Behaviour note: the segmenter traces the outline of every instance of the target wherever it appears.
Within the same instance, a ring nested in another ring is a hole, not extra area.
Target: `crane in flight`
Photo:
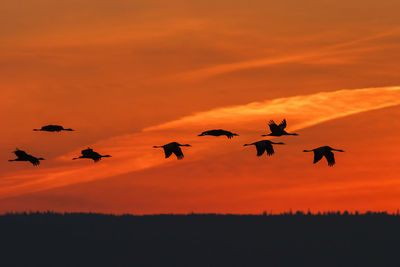
[[[248,144],[244,144],[244,146],[248,146],[253,145],[256,147],[257,152],[257,156],[262,156],[266,150],[268,156],[272,156],[274,153],[274,149],[272,145],[275,144],[285,144],[281,142],[273,142],[269,140],[262,140],[252,143]]]
[[[261,136],[274,136],[291,135],[299,135],[296,133],[287,133],[284,129],[286,128],[287,124],[286,119],[282,119],[284,120],[278,125],[272,120],[270,120],[268,125],[270,129],[271,133],[263,135]]]
[[[72,159],[74,160],[79,159],[83,159],[88,158],[86,159],[91,159],[95,162],[97,162],[102,159],[100,158],[107,157],[112,157],[109,155],[102,155],[92,150],[94,149],[88,148],[81,151],[81,153],[82,155],[78,157]]]
[[[335,165],[335,160],[334,155],[332,151],[344,152],[343,150],[339,149],[335,149],[328,146],[324,146],[310,150],[303,150],[303,152],[314,152],[314,159],[313,163],[315,164],[316,163],[322,159],[322,157],[325,157],[328,163],[328,167],[329,166],[333,167],[331,166]]]
[[[211,135],[212,136],[220,136],[224,135],[229,139],[233,138],[234,136],[238,136],[238,134],[228,131],[220,129],[215,129],[211,130],[205,131],[198,135],[199,136]]]
[[[44,160],[44,158],[38,158],[26,153],[26,152],[17,148],[16,149],[13,153],[18,157],[16,159],[12,159],[8,161],[28,161],[34,165],[35,166],[41,165],[40,164],[40,160]]]
[[[163,148],[165,154],[165,158],[169,158],[174,153],[178,160],[180,160],[184,158],[184,155],[180,147],[183,146],[188,147],[192,146],[188,144],[181,144],[176,142],[172,142],[165,145],[159,146],[152,146],[155,148]]]
[[[70,131],[74,131],[73,129],[69,128],[64,128],[63,126],[57,125],[45,125],[47,126],[43,126],[39,129],[33,129],[33,131],[42,131],[53,132]]]

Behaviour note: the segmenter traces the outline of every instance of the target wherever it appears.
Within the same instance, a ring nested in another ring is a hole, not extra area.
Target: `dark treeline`
[[[120,216],[88,213],[62,213],[36,213],[7,214],[0,216],[0,266],[7,266],[336,266],[399,266],[398,254],[400,250],[400,214],[389,214],[385,212],[367,212],[362,214],[346,212],[330,212],[323,214],[312,214],[308,212],[290,212],[279,215],[228,215],[206,214],[170,215],[147,215],[143,216],[125,215]]]

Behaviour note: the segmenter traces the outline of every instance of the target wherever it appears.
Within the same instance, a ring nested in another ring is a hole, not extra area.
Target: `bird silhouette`
[[[102,155],[92,150],[94,149],[88,148],[81,151],[81,153],[82,155],[78,157],[74,158],[73,159],[73,160],[80,159],[85,159],[83,158],[91,159],[95,162],[98,162],[101,158],[106,157],[112,157],[109,155]]]
[[[335,164],[335,160],[334,155],[332,151],[345,152],[342,150],[338,149],[334,149],[328,146],[325,146],[310,150],[303,150],[303,152],[314,152],[314,160],[313,162],[314,164],[321,160],[324,155],[329,165],[329,166],[333,166]]]
[[[192,145],[186,144],[180,144],[176,142],[172,142],[162,146],[152,146],[155,148],[164,148],[165,158],[169,158],[172,154],[173,153],[175,154],[178,160],[180,160],[184,158],[184,156],[180,146],[185,146],[189,147]]]
[[[57,125],[45,125],[47,126],[43,126],[39,129],[33,129],[33,131],[43,131],[52,132],[69,131],[74,131],[73,129],[69,128],[64,128],[63,126]]]
[[[218,136],[225,135],[229,139],[233,138],[233,136],[238,136],[238,134],[228,131],[220,129],[213,129],[215,130],[211,130],[205,131],[198,135],[199,136],[211,135],[212,136]]]
[[[296,133],[288,133],[284,130],[286,127],[287,126],[286,119],[282,119],[284,120],[278,125],[272,120],[271,119],[268,125],[270,129],[271,133],[264,135],[261,136],[274,136],[291,135],[299,135]]]
[[[257,152],[257,156],[259,156],[263,155],[266,150],[268,156],[270,156],[274,154],[274,150],[272,144],[285,144],[281,142],[273,142],[269,140],[262,140],[252,143],[248,144],[244,144],[244,146],[246,146],[255,145]]]
[[[38,158],[26,153],[26,152],[17,148],[16,149],[13,153],[18,157],[16,159],[10,160],[8,161],[28,161],[34,165],[35,166],[41,165],[40,164],[40,160],[44,160],[44,158]]]

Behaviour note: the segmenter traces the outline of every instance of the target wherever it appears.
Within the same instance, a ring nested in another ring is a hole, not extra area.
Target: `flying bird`
[[[244,146],[246,146],[255,145],[257,152],[257,156],[259,156],[263,155],[266,150],[268,156],[270,156],[274,154],[274,150],[272,144],[285,144],[281,142],[273,142],[269,140],[262,140],[252,143],[248,144],[244,144]]]
[[[69,128],[64,128],[63,126],[57,125],[45,125],[47,126],[43,126],[39,129],[33,129],[33,131],[43,131],[52,132],[69,131],[74,131],[73,129]]]
[[[82,155],[78,157],[74,158],[73,159],[73,160],[80,159],[85,159],[83,158],[91,159],[95,162],[98,162],[101,158],[106,157],[112,157],[109,155],[102,155],[92,150],[94,149],[88,148],[81,151],[81,153]]]
[[[287,126],[286,119],[282,119],[284,120],[278,125],[272,120],[271,119],[268,125],[270,129],[271,133],[264,135],[261,136],[274,136],[291,135],[299,135],[296,133],[288,133],[284,130],[286,127]]]
[[[324,155],[329,165],[329,166],[333,166],[335,164],[335,160],[334,155],[332,151],[345,152],[342,150],[338,149],[334,149],[328,146],[325,146],[310,150],[303,150],[303,152],[314,152],[314,160],[313,162],[314,164],[321,160]]]
[[[213,129],[215,130],[211,130],[205,131],[198,135],[199,136],[211,135],[212,136],[219,136],[224,135],[229,139],[233,138],[233,136],[238,136],[238,134],[228,131],[220,129]]]
[[[184,146],[189,147],[192,145],[186,144],[180,144],[176,142],[171,142],[171,143],[161,146],[152,146],[155,148],[164,148],[165,158],[169,158],[172,154],[173,153],[175,154],[178,160],[180,160],[184,158],[184,156],[180,146]]]
[[[18,157],[16,159],[10,160],[8,161],[28,161],[34,165],[34,166],[38,166],[40,164],[40,160],[44,160],[44,158],[38,158],[26,153],[26,152],[17,148],[16,149],[13,153]]]

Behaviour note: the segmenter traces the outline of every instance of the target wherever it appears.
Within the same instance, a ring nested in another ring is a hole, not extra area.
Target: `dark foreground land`
[[[94,214],[78,214],[34,213],[32,214],[12,214],[0,216],[0,266],[153,266],[298,266],[400,266],[400,216],[371,213],[361,215],[335,214],[323,215],[290,214],[269,216],[263,215],[190,215],[118,216]]]

